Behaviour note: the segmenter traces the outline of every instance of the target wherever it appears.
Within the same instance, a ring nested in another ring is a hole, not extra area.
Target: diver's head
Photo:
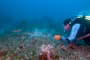
[[[77,15],[79,16],[74,16],[70,18],[65,20],[63,23],[64,32],[66,32],[70,30],[74,21],[78,19],[83,20],[81,19],[85,19],[85,16],[83,15]]]
[[[71,28],[70,23],[71,25],[71,19],[67,19],[63,22],[63,26],[64,32],[65,32],[69,31]]]

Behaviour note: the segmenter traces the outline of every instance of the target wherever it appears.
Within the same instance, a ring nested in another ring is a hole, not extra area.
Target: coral
[[[39,60],[51,60],[57,58],[55,59],[59,58],[59,55],[55,55],[54,52],[54,51],[53,47],[54,49],[53,45],[44,45],[44,43],[41,47],[41,49],[38,55]]]
[[[19,45],[19,49],[22,49],[23,47],[23,45]]]
[[[90,58],[90,52],[89,54],[90,50],[90,46],[79,46],[78,45],[77,50],[72,49],[70,46],[67,46],[63,45],[63,44],[60,40],[59,43],[56,39],[55,41],[53,37],[50,33],[44,33],[46,32],[45,30],[42,34],[41,29],[39,32],[38,30],[36,34],[35,32],[35,36],[34,33],[36,30],[33,32],[23,32],[23,30],[20,34],[20,32],[18,33],[14,33],[6,35],[7,36],[0,37],[0,59],[3,60],[7,60],[5,59],[10,60],[89,60]],[[40,35],[39,33],[40,31]],[[37,36],[38,35],[40,36]]]
[[[7,55],[6,54],[6,52],[3,48],[1,51],[0,49],[0,57],[3,56]]]

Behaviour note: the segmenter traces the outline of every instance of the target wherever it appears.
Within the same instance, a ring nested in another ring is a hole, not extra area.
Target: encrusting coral
[[[54,53],[54,49],[53,45],[46,45],[42,44],[41,48],[39,49],[41,49],[38,55],[39,60],[51,60],[57,58],[59,58],[59,55],[55,55]]]

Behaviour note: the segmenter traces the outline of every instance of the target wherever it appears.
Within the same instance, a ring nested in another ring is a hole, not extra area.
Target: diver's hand
[[[63,36],[59,39],[63,42],[66,43],[68,43],[67,38]]]
[[[67,44],[68,42],[67,37],[63,36],[55,35],[54,39],[56,40],[60,40],[64,43]]]
[[[62,35],[61,40],[65,40],[67,38],[63,36]]]

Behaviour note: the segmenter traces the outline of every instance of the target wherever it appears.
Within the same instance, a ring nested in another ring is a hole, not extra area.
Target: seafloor
[[[64,44],[60,41],[58,41],[54,39],[54,35],[61,34],[62,36],[63,34],[62,32],[60,33],[61,29],[60,31],[60,27],[58,23],[55,27],[55,25],[49,25],[51,26],[47,25],[43,26],[44,25],[36,25],[40,27],[35,28],[37,27],[32,24],[29,24],[24,21],[23,22],[11,25],[12,26],[8,28],[10,29],[4,30],[4,32],[0,34],[0,60],[90,60],[90,47],[87,45],[82,44],[83,40],[81,41],[80,42],[81,45],[80,46],[76,46],[77,48],[78,49],[74,49],[69,46],[65,46],[61,45]]]

